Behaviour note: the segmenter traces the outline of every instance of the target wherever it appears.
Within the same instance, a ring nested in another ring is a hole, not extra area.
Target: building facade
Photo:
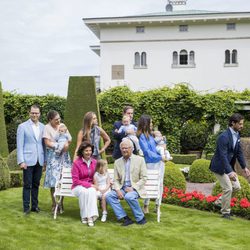
[[[222,89],[242,90],[250,87],[250,78],[248,72],[249,68],[248,63],[250,59],[250,12],[218,12],[191,10],[177,10],[169,8],[166,12],[135,16],[100,18],[87,18],[83,19],[88,28],[97,36],[101,44],[90,48],[100,56],[100,89],[104,90],[112,87],[125,85],[134,90],[146,90],[166,86],[171,86],[178,83],[187,83],[197,91],[216,91]]]

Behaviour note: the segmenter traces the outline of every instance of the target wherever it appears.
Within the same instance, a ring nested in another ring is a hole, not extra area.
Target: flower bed
[[[193,208],[201,210],[214,211],[219,211],[219,209],[215,206],[214,201],[215,201],[222,195],[212,196],[213,195],[206,196],[200,192],[195,191],[187,193],[186,193],[182,190],[174,188],[170,190],[168,187],[164,187],[163,198],[162,202],[163,201],[164,203],[173,204],[189,208]],[[250,219],[250,201],[246,198],[238,199],[234,197],[231,200],[231,211],[236,215],[243,217],[247,219]]]

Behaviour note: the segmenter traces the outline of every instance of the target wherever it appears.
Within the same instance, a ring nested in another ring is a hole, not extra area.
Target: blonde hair
[[[123,121],[127,119],[128,119],[130,123],[130,117],[127,115],[123,115],[122,120]]]
[[[108,164],[106,160],[101,159],[97,161],[96,168],[96,172],[101,173],[99,174],[103,174],[101,172],[102,169],[104,174],[106,172],[107,172],[108,167],[107,166]],[[106,170],[105,168],[106,166]]]
[[[82,128],[83,134],[83,140],[81,141],[91,141],[90,138],[91,129],[93,124],[92,125],[92,121],[95,114],[96,115],[94,112],[90,111],[91,112],[87,112],[84,116],[83,123],[83,130]]]

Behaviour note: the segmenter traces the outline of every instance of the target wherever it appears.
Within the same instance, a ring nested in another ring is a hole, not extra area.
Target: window
[[[178,63],[178,54],[175,50],[173,53],[173,65],[177,65]]]
[[[124,65],[112,65],[112,80],[123,80],[124,78]]]
[[[136,26],[136,33],[144,33],[145,31],[144,26]]]
[[[182,49],[179,53],[176,51],[174,51],[172,55],[173,57],[172,67],[175,68],[185,68],[183,67],[190,68],[195,67],[195,52],[193,51],[187,52],[189,51]]]
[[[230,67],[231,66],[238,66],[238,60],[237,55],[238,57],[237,53],[238,54],[236,49],[233,49],[232,52],[230,50],[226,50],[225,53],[225,61],[224,66]]]
[[[226,24],[227,30],[236,30],[236,24],[234,23],[228,23]]]
[[[188,63],[188,54],[186,50],[181,50],[180,53],[180,60],[179,58],[180,65],[187,65]]]
[[[190,65],[194,65],[195,63],[194,51],[190,51],[189,56],[189,63]]]
[[[139,52],[136,52],[135,55],[135,64],[133,65],[137,66],[140,66],[140,56]]]
[[[227,50],[225,52],[225,64],[230,64],[230,52],[231,51]]]
[[[135,52],[134,57],[134,68],[138,69],[139,68],[147,68],[147,56],[146,52],[141,52],[143,53],[137,52]]]
[[[146,67],[146,52],[142,52],[141,57],[141,66],[142,66]]]
[[[237,50],[233,50],[232,53],[232,64],[237,64]]]
[[[187,32],[188,30],[188,25],[179,25],[179,31],[182,32]]]

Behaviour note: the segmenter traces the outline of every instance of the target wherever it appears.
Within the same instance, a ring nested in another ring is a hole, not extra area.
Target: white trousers
[[[98,213],[97,200],[97,196],[96,189],[92,187],[88,188],[78,185],[72,191],[72,192],[79,200],[80,213],[81,219],[85,218],[89,218],[93,217],[93,221],[97,219],[99,215]]]

